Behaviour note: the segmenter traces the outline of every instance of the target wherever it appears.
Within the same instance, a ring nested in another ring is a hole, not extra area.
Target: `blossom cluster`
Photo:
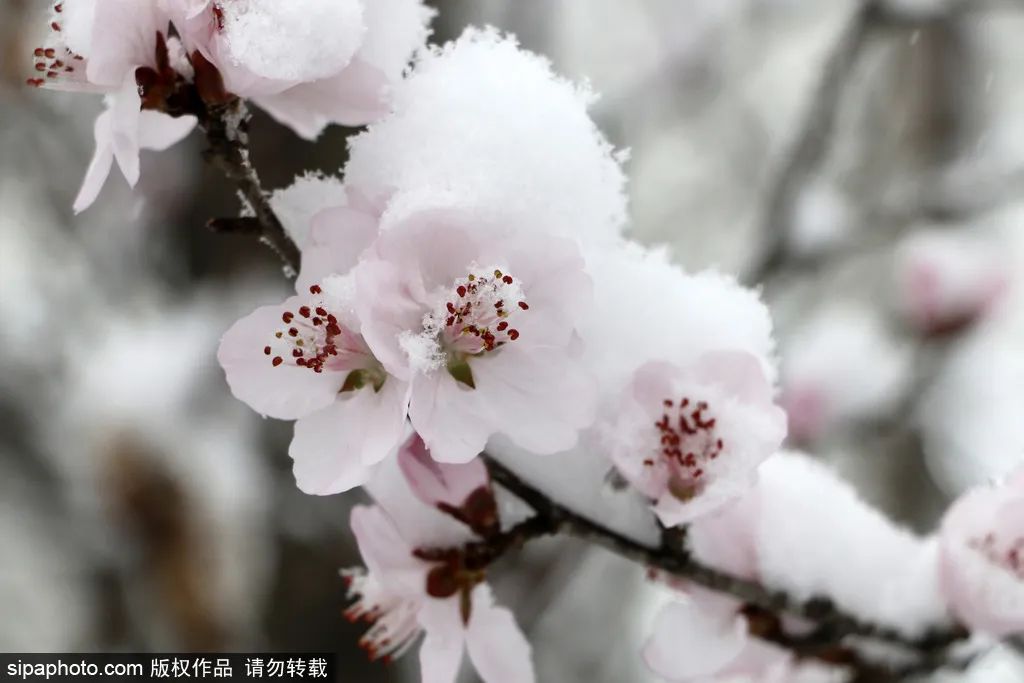
[[[426,46],[431,13],[417,0],[313,0],[299,4],[265,0],[66,0],[54,6],[50,37],[37,51],[35,85],[104,92],[108,107],[96,122],[97,150],[75,208],[92,202],[115,159],[130,184],[138,178],[138,149],[172,145],[197,122],[177,97],[184,82],[207,104],[247,97],[303,137],[315,138],[327,124],[369,125],[350,140],[349,160],[338,177],[307,175],[269,199],[303,257],[293,296],[258,308],[224,333],[217,355],[233,394],[263,416],[296,422],[289,451],[298,488],[322,496],[365,487],[375,504],[355,507],[350,522],[367,568],[344,571],[354,603],[347,616],[371,623],[362,643],[373,659],[398,657],[423,634],[419,655],[424,681],[454,681],[464,652],[488,683],[534,681],[530,647],[507,608],[497,606],[485,580],[490,564],[512,542],[482,455],[517,464],[551,495],[614,526],[614,501],[641,502],[645,529],[688,527],[690,552],[720,570],[810,599],[823,595],[854,614],[912,635],[955,618],[994,637],[1024,630],[1024,476],[969,493],[949,511],[938,536],[925,539],[898,528],[858,499],[832,472],[803,456],[779,453],[791,421],[777,399],[778,372],[770,316],[758,293],[715,271],[692,274],[672,264],[666,252],[628,240],[623,153],[613,149],[587,115],[594,94],[553,74],[549,64],[493,29],[470,29],[446,46]],[[674,598],[657,617],[643,659],[665,680],[829,680],[836,672],[812,670],[760,639],[743,603],[667,576],[656,576]],[[912,289],[926,299],[923,326],[953,325],[991,293],[938,290],[922,275]],[[595,505],[587,487],[611,489]],[[808,625],[796,622],[779,626],[798,633]]]

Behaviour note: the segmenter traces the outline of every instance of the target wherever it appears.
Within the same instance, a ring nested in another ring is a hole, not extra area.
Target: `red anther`
[[[312,319],[312,323],[314,326],[318,326],[322,325],[323,321],[320,317],[313,317]]]
[[[50,24],[51,29],[57,32],[61,32],[61,27],[59,23],[55,21]]]
[[[301,306],[298,311],[299,315],[305,318],[309,318],[311,314],[311,310],[309,306]]]
[[[54,58],[56,53],[55,49],[51,48],[47,48],[44,51],[45,58],[46,57],[51,59]]]
[[[59,3],[54,6],[54,10],[58,13],[61,13],[63,10],[63,3]]]
[[[456,292],[457,291],[459,297],[463,297],[466,295],[467,291],[466,287],[461,285],[457,288]]]
[[[46,75],[47,75],[48,78],[55,78],[58,76],[58,72],[54,71],[48,71]]]
[[[326,329],[327,333],[332,336],[336,336],[341,334],[341,330],[340,326],[336,323],[329,323]]]
[[[301,357],[296,360],[296,365],[300,367],[306,367],[307,363],[306,359]]]
[[[46,65],[43,63],[37,63],[34,65],[36,70],[41,72],[46,70]]]
[[[264,354],[270,356],[272,351],[270,346],[265,346],[264,349]]]
[[[303,355],[303,350],[300,348],[295,348],[292,352],[292,356],[296,358],[301,358]]]
[[[272,366],[276,367],[282,364],[284,359],[280,356],[275,356],[272,361]]]
[[[508,322],[506,321],[503,321],[499,322],[496,329],[500,332],[503,331],[508,328]]]
[[[320,316],[327,316],[327,311],[322,307],[319,306],[314,309],[317,315]]]
[[[524,301],[519,301],[518,304],[519,308],[523,310],[528,310],[529,308],[528,304]]]
[[[501,280],[507,284],[512,284],[513,282],[513,278],[509,275],[505,275]]]
[[[40,47],[37,47],[33,52],[34,56],[37,57],[44,57],[44,49]]]
[[[283,320],[285,324],[291,323],[294,317],[294,313],[290,311],[285,311],[282,316]]]
[[[520,334],[517,329],[510,329],[508,332],[508,336],[510,340],[514,341],[519,338]]]
[[[503,300],[500,300],[494,303],[494,307],[497,309],[502,309],[504,304]]]
[[[451,302],[447,302],[446,307],[447,311],[452,314],[456,313],[455,305]]]
[[[309,289],[311,294],[318,294],[322,293],[322,291],[321,287],[317,284],[312,284]]]
[[[288,332],[289,336],[296,337],[298,334],[298,329],[293,327],[288,329]]]

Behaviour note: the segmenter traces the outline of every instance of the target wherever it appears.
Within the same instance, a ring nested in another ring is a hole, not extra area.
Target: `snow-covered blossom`
[[[128,183],[134,187],[139,177],[139,149],[163,150],[184,138],[197,122],[194,116],[172,117],[149,108],[140,93],[140,86],[173,82],[177,76],[170,64],[170,53],[181,48],[176,39],[169,37],[169,17],[156,0],[62,0],[54,5],[50,20],[50,32],[44,44],[34,50],[36,77],[28,80],[29,85],[64,90],[106,93],[106,109],[96,120],[94,128],[96,149],[73,208],[78,213],[89,207],[98,195],[115,160]]]
[[[404,437],[409,384],[388,374],[364,341],[353,305],[353,285],[348,274],[360,253],[373,238],[362,213],[339,206],[314,217],[310,249],[321,249],[329,256],[305,262],[297,283],[297,295],[278,305],[263,306],[236,323],[223,337],[217,354],[233,393],[260,413],[280,419],[297,419],[295,434],[289,452],[294,459],[296,480],[304,492],[320,494],[336,493],[363,484],[370,475],[371,467],[394,451]]]
[[[786,431],[786,416],[772,401],[772,390],[756,357],[749,353],[724,351],[705,354],[685,369],[665,362],[650,362],[638,369],[609,432],[612,458],[620,472],[645,495],[657,501],[654,510],[664,525],[671,526],[686,523],[743,494],[753,484],[757,467],[780,446]]]
[[[943,231],[922,231],[909,236],[899,247],[896,275],[902,306],[913,324],[925,334],[936,334],[958,330],[976,320],[990,310],[1008,286],[1010,279],[1006,260],[996,244],[947,230]]]
[[[590,302],[591,288],[579,251],[572,241],[559,237],[524,235],[503,238],[486,227],[487,213],[439,209],[395,217],[385,213],[379,238],[354,271],[357,308],[366,342],[388,373],[410,384],[409,418],[437,461],[466,463],[483,450],[490,436],[502,432],[522,447],[537,453],[553,453],[575,445],[579,431],[593,420],[593,384],[578,360],[575,326]]]
[[[1018,315],[1000,315],[973,330],[967,337],[954,345],[924,395],[916,415],[916,421],[919,426],[929,472],[937,483],[950,495],[956,496],[973,486],[1004,477],[1024,463],[1024,394],[1017,389],[1024,381],[1024,356],[1020,353],[1024,339],[1024,318]]]
[[[767,460],[759,470],[758,482],[744,504],[754,507],[733,518],[732,525],[753,524],[751,531],[733,534],[739,543],[745,537],[754,539],[757,576],[764,584],[783,590],[801,601],[826,594],[840,609],[913,636],[949,622],[939,589],[938,545],[934,538],[923,538],[893,523],[884,515],[863,501],[851,485],[839,478],[830,468],[800,454],[782,453]]]
[[[377,205],[411,194],[421,197],[447,196],[456,205],[469,204],[502,214],[501,221],[486,221],[475,230],[492,229],[505,233],[527,232],[573,236],[592,243],[615,241],[626,223],[625,179],[617,156],[586,113],[595,98],[587,88],[575,86],[553,74],[546,60],[519,48],[513,38],[500,36],[495,30],[469,29],[457,40],[423,54],[410,74],[392,89],[393,113],[351,141],[351,156],[345,170],[346,183]]]
[[[800,443],[819,437],[831,425],[843,420],[861,420],[884,416],[901,397],[910,378],[910,350],[893,338],[877,315],[866,309],[842,304],[821,312],[796,331],[787,341],[782,363],[783,404],[789,416],[790,437]]]
[[[394,659],[412,646],[419,635],[424,634],[419,656],[424,683],[453,683],[465,650],[484,683],[531,683],[534,679],[529,645],[508,609],[496,606],[489,586],[485,582],[486,562],[469,550],[478,539],[465,527],[423,503],[410,490],[394,467],[383,467],[367,487],[378,505],[373,507],[357,506],[351,513],[351,525],[367,570],[359,568],[344,571],[351,597],[357,600],[345,614],[353,621],[363,619],[373,624],[359,642],[373,659]],[[473,468],[473,465],[445,465],[447,473],[468,481],[475,479],[475,488],[488,487],[486,473],[478,468],[456,475],[457,468]]]
[[[249,98],[304,138],[315,139],[328,124],[363,125],[388,112],[387,88],[400,78],[413,53],[424,45],[433,12],[419,0],[308,0],[297,4],[272,0],[167,0],[188,52],[199,52],[219,71],[228,92]]]
[[[970,490],[955,502],[944,518],[941,530],[941,580],[944,595],[955,614],[970,626],[997,637],[1024,632],[1024,470],[1019,470],[1000,486],[985,486]]]

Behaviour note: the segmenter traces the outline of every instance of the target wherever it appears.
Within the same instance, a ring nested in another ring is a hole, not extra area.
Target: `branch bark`
[[[267,194],[262,189],[258,175],[250,160],[248,128],[251,117],[244,102],[236,98],[225,103],[206,106],[199,113],[199,123],[206,135],[208,147],[204,157],[235,183],[254,215],[241,218],[251,234],[254,227],[251,218],[258,222],[260,239],[280,257],[291,277],[297,274],[301,261],[300,250],[286,232],[280,220],[271,207]],[[225,224],[223,220],[216,225]]]

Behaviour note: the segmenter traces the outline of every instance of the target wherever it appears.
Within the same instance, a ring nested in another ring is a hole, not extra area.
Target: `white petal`
[[[178,117],[173,117],[160,112],[146,110],[141,112],[139,122],[138,144],[140,148],[162,151],[175,144],[187,136],[197,123],[196,117],[190,115]]]
[[[331,405],[297,422],[289,453],[294,460],[294,471],[298,487],[306,493],[322,495],[338,493],[364,484],[369,478],[372,466],[394,451],[404,437],[407,401],[407,385],[391,378],[387,380],[379,391],[366,387],[338,397]]]
[[[656,618],[652,635],[645,645],[643,653],[644,660],[655,673],[670,680],[684,680],[695,677],[712,675],[726,667],[739,656],[746,642],[747,630],[742,618],[723,610],[719,615],[710,610],[703,610],[693,601],[667,604]]]
[[[109,174],[113,161],[113,153],[110,129],[111,112],[109,110],[101,113],[97,118],[94,125],[95,151],[84,178],[83,183],[73,205],[74,213],[79,213],[89,207],[95,201]]]
[[[466,636],[468,654],[484,683],[532,683],[535,679],[531,656],[531,646],[518,626],[512,613],[508,609],[490,604],[490,600],[477,598],[486,592],[489,599],[489,589],[485,586],[480,586],[474,591],[471,616]]]

